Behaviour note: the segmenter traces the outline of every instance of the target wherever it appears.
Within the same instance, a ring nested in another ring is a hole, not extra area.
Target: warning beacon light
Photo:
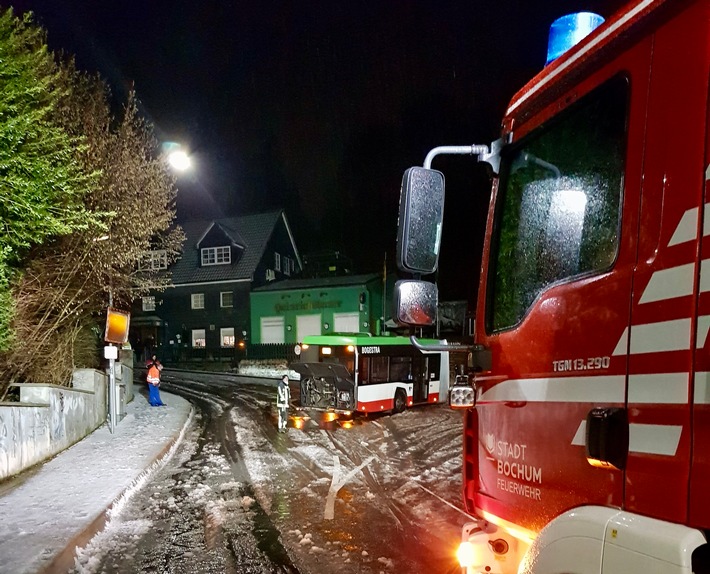
[[[545,65],[549,65],[550,63],[579,42],[588,35],[596,28],[604,22],[604,18],[597,14],[589,12],[579,12],[566,15],[557,19],[551,24],[548,39],[548,44],[547,59]]]

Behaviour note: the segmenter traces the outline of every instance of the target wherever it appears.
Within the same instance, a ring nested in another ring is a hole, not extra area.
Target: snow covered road
[[[275,381],[212,374],[170,373],[164,377],[167,389],[192,401],[199,414],[174,459],[110,521],[105,531],[81,552],[75,573],[184,572],[284,572],[349,574],[405,571],[413,574],[458,572],[454,557],[461,526],[468,518],[460,511],[462,415],[443,406],[418,407],[397,415],[342,420],[317,413],[292,412],[287,433],[276,432]]]

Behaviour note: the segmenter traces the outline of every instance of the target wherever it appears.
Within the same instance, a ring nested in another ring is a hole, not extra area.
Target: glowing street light
[[[191,161],[189,156],[184,151],[178,150],[169,153],[168,157],[168,161],[173,168],[179,171],[185,171],[191,167]]]
[[[166,156],[167,160],[170,166],[174,169],[181,172],[186,171],[191,168],[192,162],[190,157],[180,144],[173,142],[166,142],[161,145]]]

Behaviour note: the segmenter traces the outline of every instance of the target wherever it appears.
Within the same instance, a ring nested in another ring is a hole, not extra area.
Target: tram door
[[[412,373],[413,377],[413,403],[424,402],[428,401],[429,391],[429,357],[424,355],[422,355],[413,357]]]

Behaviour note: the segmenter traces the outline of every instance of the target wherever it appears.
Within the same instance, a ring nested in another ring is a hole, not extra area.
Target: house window
[[[281,271],[281,257],[279,253],[275,253],[275,260],[274,267],[275,271]]]
[[[141,269],[148,270],[158,270],[167,269],[167,254],[166,250],[153,250],[145,253],[140,265]]]
[[[153,296],[147,296],[142,298],[142,310],[145,311],[155,311],[155,297]]]
[[[233,307],[233,292],[230,291],[226,292],[220,292],[220,306],[223,308],[229,308]]]
[[[229,328],[221,328],[220,331],[221,347],[235,347],[235,341],[234,328]]]
[[[290,275],[290,268],[291,270],[290,264],[291,260],[288,256],[284,256],[284,266],[283,271],[285,275]]]
[[[231,262],[231,251],[229,246],[220,247],[202,248],[201,251],[201,264],[204,266],[230,264]]]
[[[192,347],[197,348],[204,348],[206,345],[206,340],[205,329],[192,329]]]
[[[191,309],[205,309],[204,293],[195,293],[191,295]]]
[[[290,263],[291,273],[294,273],[295,271],[295,261],[294,259],[290,259]]]

